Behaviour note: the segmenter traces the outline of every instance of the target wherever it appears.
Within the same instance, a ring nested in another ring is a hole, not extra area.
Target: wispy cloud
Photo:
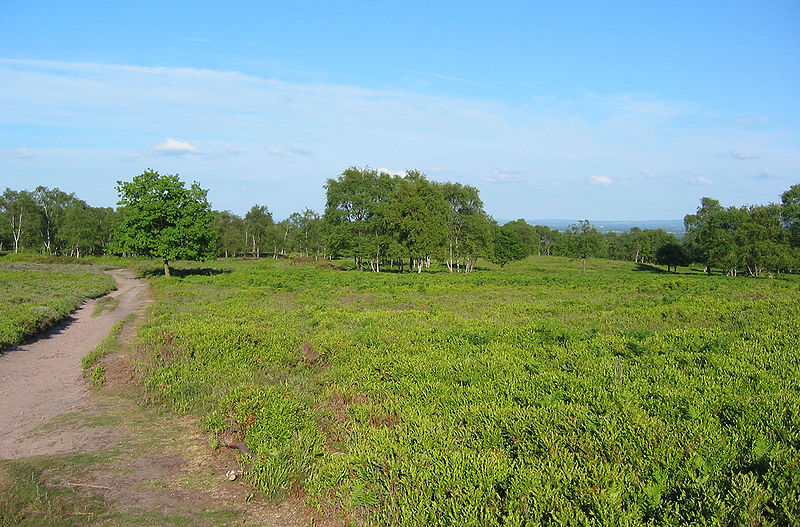
[[[303,147],[297,146],[292,146],[285,148],[281,148],[271,145],[267,145],[266,148],[267,151],[270,155],[277,156],[296,155],[308,158],[313,158],[314,154],[311,150]]]
[[[768,200],[779,194],[782,181],[755,183],[752,162],[731,163],[731,145],[741,145],[740,158],[757,154],[766,162],[758,169],[777,174],[800,173],[800,155],[795,130],[770,126],[744,126],[733,116],[713,116],[687,103],[637,95],[592,95],[568,100],[552,96],[540,104],[517,104],[474,98],[316,82],[289,82],[230,71],[11,59],[0,59],[0,116],[0,128],[26,127],[40,135],[31,139],[6,132],[0,138],[3,155],[0,176],[21,178],[23,162],[11,154],[23,144],[35,154],[24,161],[24,176],[42,178],[42,184],[58,185],[48,174],[69,174],[89,179],[100,189],[110,173],[135,174],[147,167],[184,174],[210,187],[215,207],[234,209],[267,199],[276,201],[276,217],[307,206],[324,205],[323,183],[349,166],[431,167],[432,176],[478,186],[490,211],[502,217],[523,216],[535,207],[538,215],[588,215],[609,217],[622,209],[632,217],[646,217],[654,211],[678,218],[686,212],[684,197],[699,191],[691,186],[717,183],[721,199],[731,201],[735,191],[752,188],[763,194],[747,196],[746,201]],[[269,196],[244,200],[236,190],[238,176],[255,176],[262,187],[271,189]],[[588,183],[615,188],[604,200],[596,200],[597,188]],[[73,147],[74,138],[80,138],[84,150]],[[652,166],[654,174],[640,170]],[[676,190],[664,193],[667,184]]]
[[[757,116],[751,117],[740,118],[735,121],[742,126],[749,127],[757,127],[766,125],[769,121],[766,117],[762,116]]]
[[[588,180],[591,185],[600,186],[611,186],[613,183],[613,181],[610,177],[602,175],[598,176],[599,175],[590,175]]]
[[[312,151],[302,147],[293,146],[288,149],[288,153],[299,155],[304,157],[313,158],[314,156]]]
[[[394,70],[403,73],[407,73],[421,77],[425,77],[466,84],[477,86],[485,86],[485,84],[480,82],[460,77],[439,73],[429,73],[406,69],[396,68]]]
[[[514,169],[501,167],[493,170],[491,174],[483,178],[485,181],[499,183],[508,183],[521,181],[523,171]]]
[[[714,183],[712,180],[705,177],[695,177],[690,180],[690,184],[691,183],[695,185],[702,185],[704,186],[709,185],[713,185]]]
[[[757,174],[753,176],[754,179],[763,180],[778,180],[783,179],[782,176],[769,172],[765,171]]]
[[[177,155],[200,154],[201,150],[195,146],[187,142],[171,138],[166,138],[164,142],[158,144],[153,147],[153,151],[158,155]]]
[[[747,160],[760,159],[762,156],[759,154],[753,152],[741,150],[738,150],[730,152],[730,156],[734,159],[741,160]]]
[[[14,150],[12,153],[12,157],[21,159],[28,158],[32,157],[33,153],[27,148],[21,148]]]

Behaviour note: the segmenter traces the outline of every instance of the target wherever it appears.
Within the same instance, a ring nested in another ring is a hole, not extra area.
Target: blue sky
[[[129,179],[149,167],[208,187],[213,207],[242,213],[255,204],[266,204],[278,219],[307,206],[320,211],[324,205],[323,183],[349,166],[368,166],[394,172],[417,168],[436,180],[458,181],[479,187],[489,213],[499,218],[673,219],[694,211],[703,195],[731,205],[777,201],[782,191],[800,181],[800,10],[798,2],[673,2],[663,6],[639,2],[460,3],[448,2],[347,3],[317,2],[272,3],[134,2],[0,2],[0,187],[31,188],[41,184],[72,192],[94,205],[115,205],[115,181]]]

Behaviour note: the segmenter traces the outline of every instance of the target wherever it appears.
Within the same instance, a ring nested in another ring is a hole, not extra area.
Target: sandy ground
[[[81,446],[64,437],[42,442],[26,438],[28,432],[54,416],[78,409],[85,405],[88,394],[86,380],[82,377],[80,361],[90,351],[99,345],[115,323],[143,309],[147,298],[147,284],[128,271],[112,271],[118,289],[108,295],[117,299],[119,303],[115,309],[92,316],[97,300],[87,301],[62,324],[32,341],[12,349],[0,356],[0,459],[9,459],[40,454],[69,453],[80,450]],[[71,439],[83,443],[91,438],[75,437]]]

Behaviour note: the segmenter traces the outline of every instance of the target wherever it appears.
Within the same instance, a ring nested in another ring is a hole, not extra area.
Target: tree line
[[[5,189],[0,198],[0,251],[10,251],[31,250],[48,254],[75,256],[106,254],[109,250],[112,236],[120,216],[120,211],[109,207],[92,207],[72,193],[67,193],[56,188],[52,189],[40,185],[33,191]]]
[[[169,190],[197,203],[195,217],[202,224],[192,238],[205,245],[202,249],[167,252],[184,257],[284,257],[290,255],[319,259],[350,258],[357,269],[377,272],[388,270],[421,272],[438,260],[452,272],[471,273],[479,257],[501,265],[531,255],[564,256],[584,261],[591,256],[673,267],[697,263],[710,273],[715,269],[730,275],[746,274],[754,276],[797,269],[800,258],[800,183],[783,192],[780,204],[723,207],[719,201],[705,197],[695,213],[684,217],[685,233],[682,239],[661,229],[634,228],[622,233],[602,233],[585,219],[562,231],[516,219],[501,226],[486,212],[477,187],[455,183],[430,181],[424,174],[412,170],[399,177],[367,168],[350,167],[325,183],[326,205],[322,215],[307,208],[277,222],[266,205],[255,205],[244,215],[210,209],[205,197],[207,192],[195,184],[187,190],[176,176],[162,176],[149,169],[129,183],[118,182],[119,208],[91,207],[71,193],[40,186],[32,191],[6,189],[0,197],[0,251],[32,251],[57,255],[148,254],[147,240],[132,241],[144,227],[131,217],[140,199],[150,191],[160,200]],[[185,231],[171,233],[175,240],[186,239]],[[180,228],[186,230],[192,222],[191,218]],[[206,228],[209,235],[197,233]]]

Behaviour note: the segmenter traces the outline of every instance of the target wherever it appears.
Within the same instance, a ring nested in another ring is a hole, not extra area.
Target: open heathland
[[[56,324],[65,318],[88,298],[95,298],[115,289],[114,278],[97,266],[81,264],[52,264],[18,261],[8,261],[0,259],[0,330],[0,350],[19,343],[24,339]]]
[[[408,274],[344,271],[282,261],[218,262],[215,267],[182,270],[177,279],[153,278],[158,301],[140,335],[147,344],[147,383],[152,401],[204,417],[207,429],[220,444],[237,445],[238,439],[253,482],[269,495],[299,494],[320,511],[360,524],[440,525],[599,524],[789,525],[800,522],[800,284],[796,276],[759,279],[665,273],[643,265],[590,259],[584,274],[578,261],[544,256],[498,269],[479,269],[469,275],[434,272]]]

